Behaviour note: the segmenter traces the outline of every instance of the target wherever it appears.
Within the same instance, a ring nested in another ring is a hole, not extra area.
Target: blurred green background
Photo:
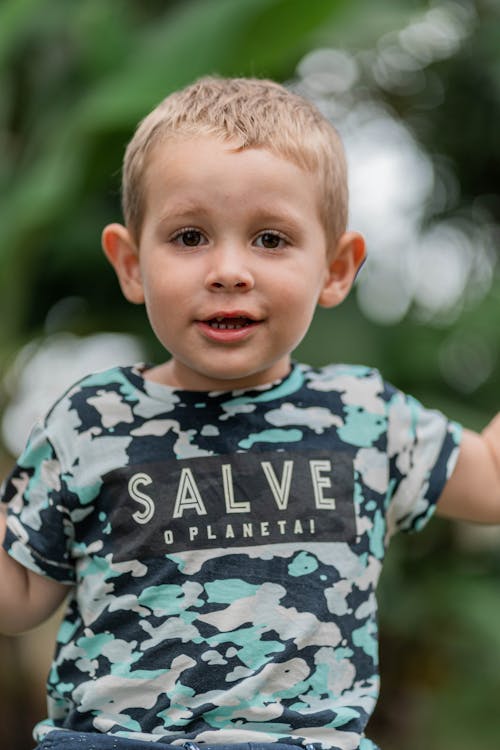
[[[0,363],[2,427],[0,470],[4,477],[33,420],[74,377],[97,366],[132,357],[156,360],[164,356],[148,332],[144,312],[125,303],[99,248],[102,225],[119,219],[119,171],[124,148],[138,120],[170,91],[204,74],[267,76],[283,81],[314,99],[344,135],[351,171],[351,226],[366,233],[369,257],[354,293],[338,310],[319,312],[296,357],[317,364],[341,360],[375,365],[397,386],[479,430],[497,408],[500,377],[500,135],[500,7],[497,0],[128,0],[4,0],[0,5]],[[386,750],[499,750],[500,738],[500,531],[434,521],[423,534],[393,541],[380,588],[382,695],[370,733]],[[29,750],[32,724],[44,713],[43,681],[50,658],[55,621],[17,639],[0,638],[0,748]]]

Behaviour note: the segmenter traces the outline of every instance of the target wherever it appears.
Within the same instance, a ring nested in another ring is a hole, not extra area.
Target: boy
[[[14,633],[39,624],[70,594],[49,679],[49,717],[34,729],[39,748],[147,748],[152,743],[182,745],[299,746],[346,750],[376,748],[363,734],[378,694],[375,590],[387,542],[395,531],[421,529],[439,500],[440,514],[489,523],[500,523],[500,417],[480,435],[464,430],[391,387],[373,369],[335,365],[317,370],[291,362],[291,353],[307,331],[317,304],[332,308],[344,300],[366,255],[362,236],[346,231],[347,195],[344,158],[337,134],[312,105],[270,81],[207,78],[167,98],[140,125],[126,152],[123,179],[124,226],[113,223],[103,231],[103,246],[128,301],[145,305],[151,326],[172,358],[160,365],[113,369],[84,378],[67,392],[35,430],[3,490],[10,509],[0,564],[0,628]]]

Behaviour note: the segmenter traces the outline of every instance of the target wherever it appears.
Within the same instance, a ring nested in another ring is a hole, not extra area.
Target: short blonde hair
[[[311,102],[272,81],[263,79],[204,77],[187,87],[168,96],[148,115],[140,122],[126,150],[122,178],[122,207],[126,224],[135,237],[139,240],[145,209],[144,177],[153,150],[158,144],[170,139],[180,139],[202,135],[214,135],[224,140],[238,140],[241,148],[261,147],[289,160],[317,176],[322,197],[320,208],[321,218],[329,237],[336,241],[346,228],[348,205],[346,163],[341,139],[333,126]]]

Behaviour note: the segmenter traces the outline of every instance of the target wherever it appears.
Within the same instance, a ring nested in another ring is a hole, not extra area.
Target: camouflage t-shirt
[[[457,455],[460,428],[384,382],[377,371],[362,367],[331,366],[318,370],[295,364],[289,376],[273,385],[239,392],[205,393],[177,390],[143,379],[141,366],[113,369],[81,379],[55,405],[42,424],[36,427],[4,490],[3,501],[10,501],[6,549],[23,565],[50,578],[73,584],[48,681],[48,719],[36,727],[37,740],[54,728],[102,732],[152,741],[221,743],[282,741],[340,750],[376,748],[363,734],[379,693],[375,590],[389,538],[395,531],[420,529],[430,516]]]

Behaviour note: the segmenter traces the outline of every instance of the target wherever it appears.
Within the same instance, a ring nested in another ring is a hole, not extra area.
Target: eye
[[[176,233],[172,238],[172,242],[179,245],[187,247],[196,247],[206,243],[207,241],[206,237],[198,230],[193,228],[186,228]]]
[[[255,240],[255,244],[259,247],[271,250],[279,249],[286,243],[286,239],[282,235],[277,232],[270,231],[266,231],[261,233]]]

